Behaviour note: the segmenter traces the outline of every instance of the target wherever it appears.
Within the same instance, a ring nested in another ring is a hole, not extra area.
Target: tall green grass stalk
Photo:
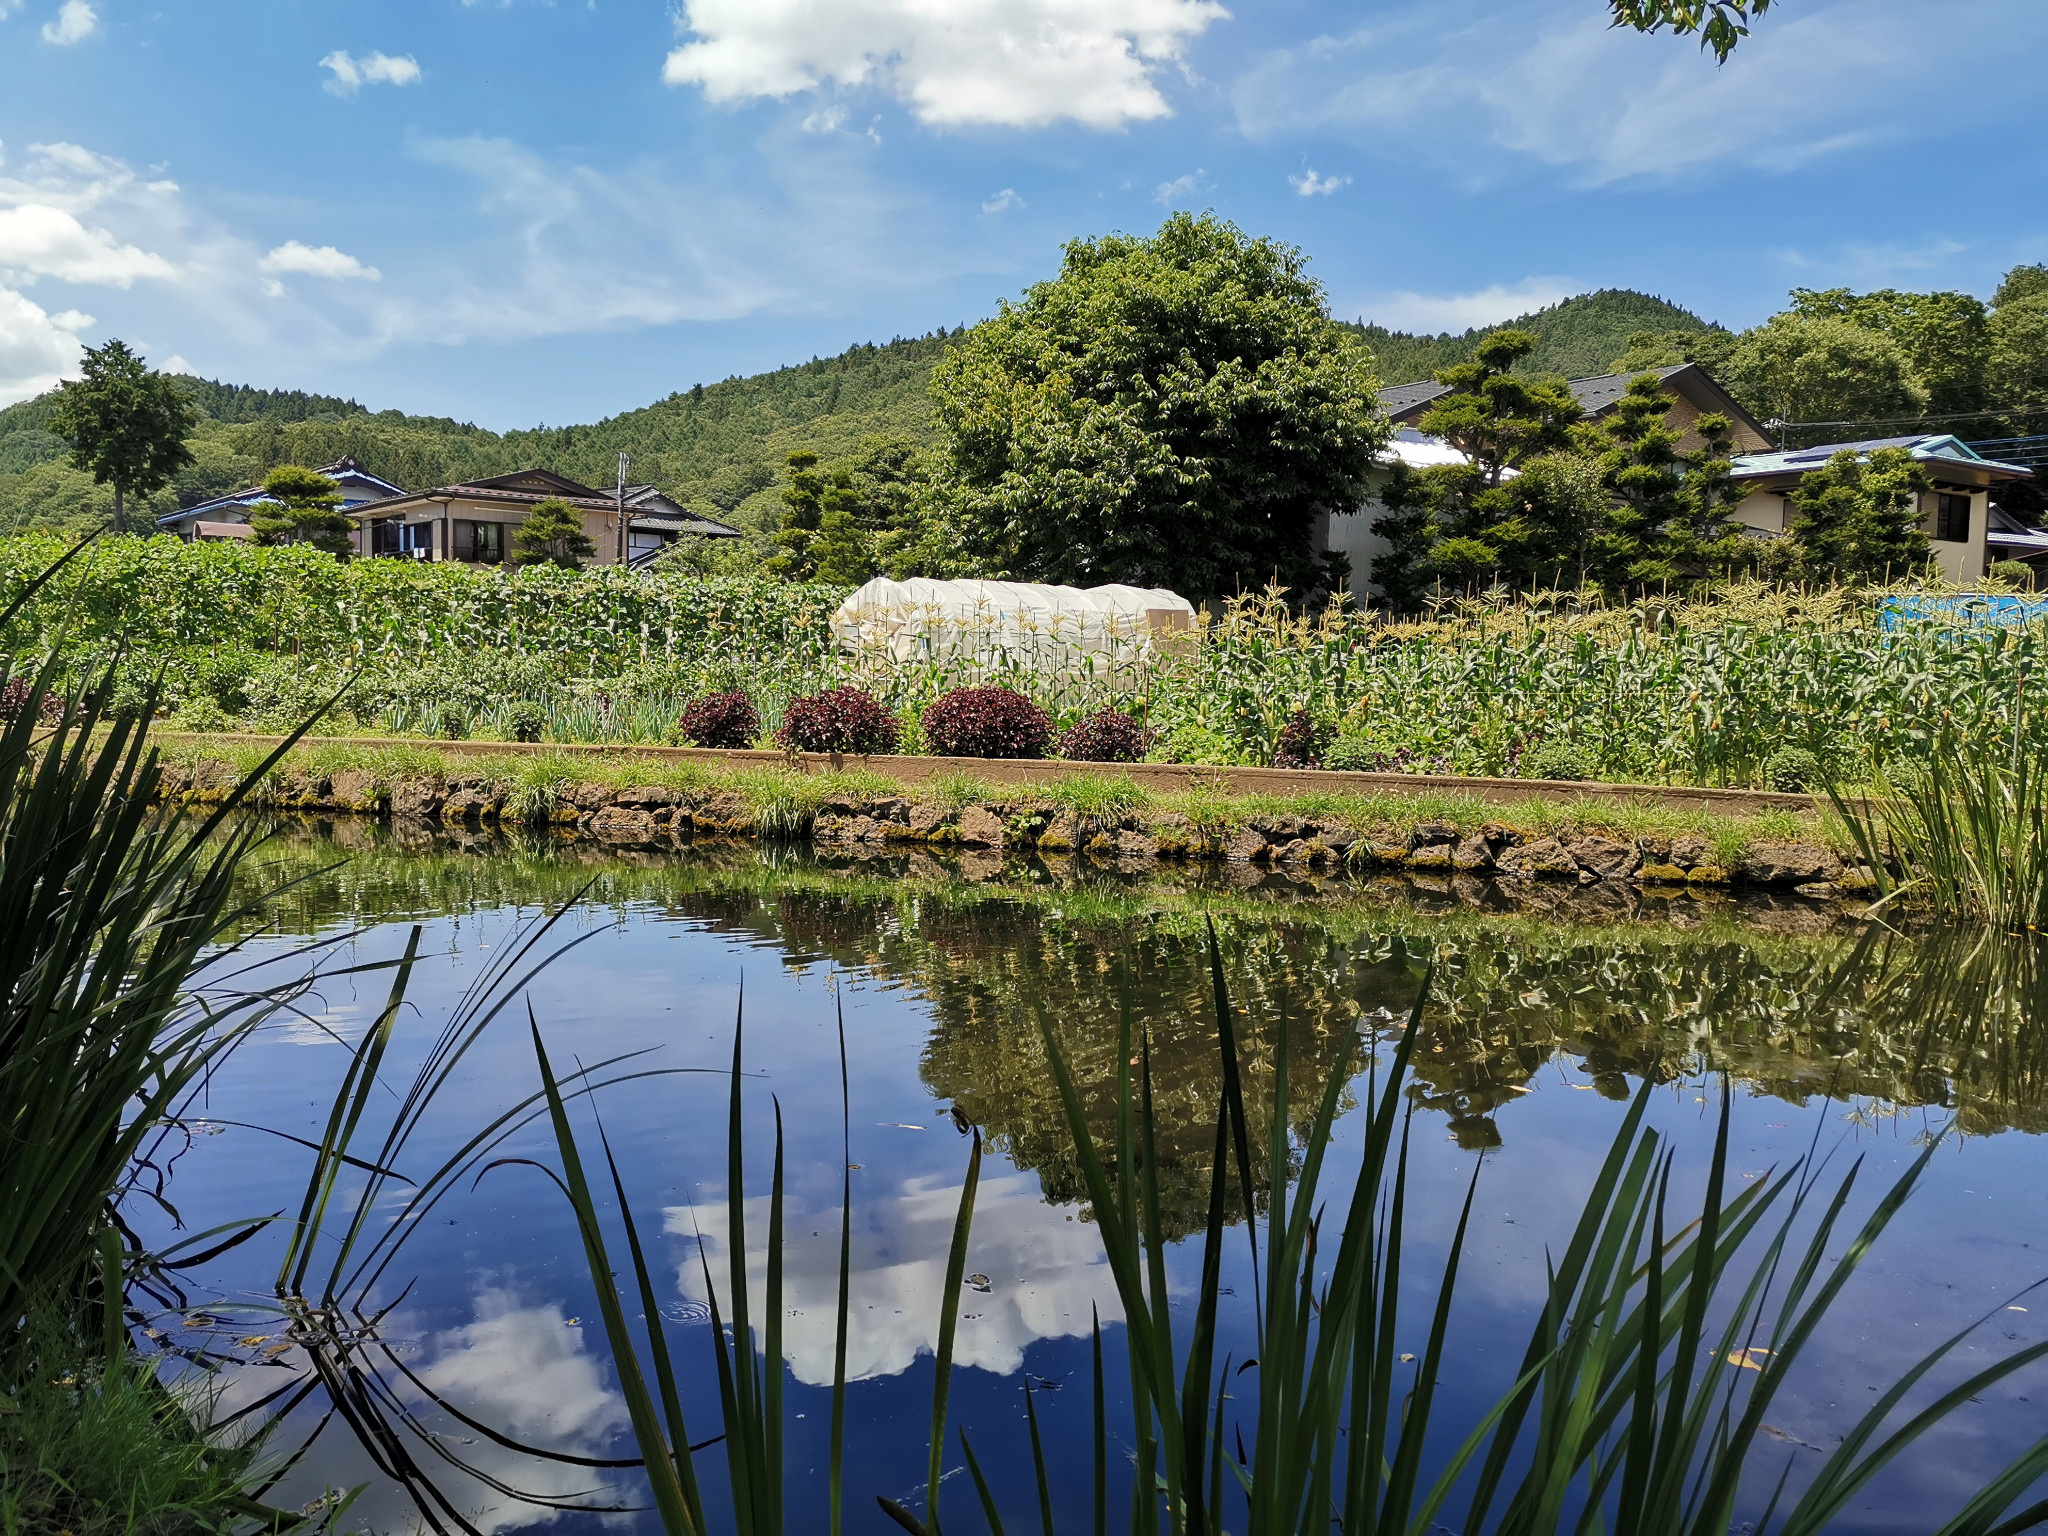
[[[1848,1222],[1861,1165],[1826,1184],[1811,1155],[1755,1184],[1729,1183],[1729,1097],[1724,1089],[1704,1197],[1696,1212],[1674,1209],[1675,1153],[1645,1120],[1653,1078],[1628,1107],[1566,1246],[1551,1261],[1545,1301],[1507,1392],[1470,1422],[1438,1426],[1437,1384],[1454,1369],[1453,1306],[1479,1171],[1475,1165],[1441,1275],[1421,1283],[1407,1265],[1411,1120],[1407,1064],[1425,1030],[1423,992],[1385,1063],[1363,1062],[1361,1173],[1349,1191],[1325,1194],[1326,1161],[1359,1044],[1347,1037],[1307,1127],[1289,1129],[1287,1030],[1274,1033],[1271,1128],[1254,1163],[1238,1060],[1240,1031],[1212,930],[1208,949],[1224,1087],[1217,1110],[1199,1280],[1187,1305],[1169,1294],[1148,1032],[1123,1009],[1111,1144],[1099,1148],[1049,1019],[1040,1018],[1044,1046],[1125,1319],[1134,1419],[1125,1435],[1108,1424],[1100,1323],[1094,1328],[1095,1532],[1104,1536],[1112,1443],[1129,1449],[1131,1530],[1187,1536],[1294,1536],[1333,1528],[1357,1536],[1562,1536],[1725,1536],[1759,1501],[1758,1536],[1818,1536],[1886,1467],[1958,1408],[2048,1354],[2048,1342],[2015,1351],[1935,1392],[1932,1377],[1998,1310],[1938,1344],[1879,1394],[1800,1489],[1762,1464],[1766,1418],[1814,1335],[1922,1175],[1942,1139],[1933,1138],[1857,1227]],[[735,1505],[748,1536],[782,1519],[777,1338],[765,1327],[762,1377],[745,1311],[744,1233],[735,1214],[729,1280],[734,1309],[732,1356],[713,1317]],[[663,1485],[689,1462],[679,1419],[662,1430],[642,1381],[637,1345],[618,1312],[597,1213],[536,1032],[566,1181],[667,1530],[702,1533],[701,1518]],[[936,1536],[952,1332],[980,1155],[978,1136],[954,1231],[940,1326],[926,1508],[920,1517],[885,1499],[881,1507],[907,1531]],[[2006,1536],[2048,1521],[2048,1502],[2013,1511],[2048,1472],[2048,1437],[2040,1439],[1964,1505],[1940,1536]],[[1223,1247],[1240,1201],[1256,1284],[1254,1356],[1216,1359]],[[613,1168],[660,1381],[671,1371],[646,1266]],[[736,1212],[744,1193],[736,1036],[727,1199]],[[965,1431],[960,1444],[989,1529],[1002,1536],[1004,1519]],[[1054,1532],[1044,1447],[1026,1394],[1041,1530]],[[1397,1334],[1418,1302],[1430,1318],[1420,1358],[1397,1351]],[[780,1222],[770,1218],[768,1308],[778,1308]],[[843,1375],[834,1385],[834,1446],[843,1430]],[[780,1135],[771,1208],[781,1209]],[[841,1329],[850,1302],[842,1268]]]
[[[1929,757],[1884,776],[1862,796],[1832,791],[1832,802],[1878,886],[1880,904],[1898,903],[1925,907],[1942,916],[1976,919],[2013,932],[2048,929],[2048,756],[2039,745],[2016,738],[2003,752],[1945,733]]]

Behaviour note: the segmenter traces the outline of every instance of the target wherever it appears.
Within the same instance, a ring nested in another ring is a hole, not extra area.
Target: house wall
[[[512,532],[524,519],[528,508],[497,502],[453,502],[428,508],[413,508],[399,514],[408,525],[431,525],[433,543],[432,560],[460,563],[479,569],[491,568],[483,562],[453,560],[454,523],[461,521],[496,522],[506,526],[505,543],[509,555]],[[578,508],[584,533],[595,545],[595,552],[583,562],[588,566],[618,564],[617,535],[618,521],[615,513]],[[368,521],[360,523],[352,544],[358,554],[365,554],[370,546]]]

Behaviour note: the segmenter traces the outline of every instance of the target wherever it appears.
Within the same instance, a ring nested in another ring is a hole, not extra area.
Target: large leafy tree
[[[1995,292],[1988,328],[1987,392],[2014,432],[2039,432],[2048,428],[2048,267],[2035,265],[2013,268]]]
[[[314,470],[298,465],[282,465],[268,472],[262,483],[268,500],[252,508],[251,522],[259,544],[272,545],[307,543],[338,556],[349,554],[353,522],[338,511],[340,496],[338,483]]]
[[[1920,293],[1883,289],[1860,295],[1841,287],[1828,290],[1793,289],[1791,313],[1814,319],[1841,319],[1884,336],[1899,346],[1912,370],[1926,388],[1928,411],[1947,416],[1978,410],[1986,404],[1985,375],[1989,346],[1986,305],[1974,296],[1954,291]]]
[[[1835,454],[1821,468],[1806,474],[1791,498],[1794,509],[1790,547],[1800,574],[1813,579],[1879,581],[1899,579],[1924,570],[1930,555],[1929,541],[1920,526],[1919,495],[1930,487],[1924,472],[1904,448],[1888,448],[1872,451],[1865,460],[1851,450]]]
[[[1905,350],[1891,338],[1848,319],[1785,313],[1740,336],[1728,360],[1728,381],[1734,393],[1754,410],[1790,423],[1861,423],[1912,417],[1927,410],[1929,395]]]
[[[933,374],[932,393],[948,445],[939,497],[968,554],[991,569],[1024,579],[1169,587],[1198,599],[1278,583],[1304,594],[1329,580],[1314,539],[1320,515],[1357,506],[1386,427],[1378,408],[1371,355],[1332,320],[1299,251],[1208,216],[1175,215],[1152,237],[1115,236],[1069,243],[1060,273],[966,334]]]
[[[521,565],[553,564],[571,570],[580,570],[582,561],[595,553],[595,542],[585,533],[581,517],[576,508],[560,498],[549,498],[536,503],[514,533],[512,562]]]
[[[64,381],[48,430],[72,442],[74,466],[90,472],[96,482],[113,486],[115,532],[126,532],[126,504],[131,496],[148,497],[194,461],[184,439],[198,422],[198,411],[170,378],[147,368],[143,358],[117,338],[98,348],[85,350],[81,379]]]

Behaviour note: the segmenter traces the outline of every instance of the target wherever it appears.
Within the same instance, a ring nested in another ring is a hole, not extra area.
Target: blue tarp
[[[1964,627],[2016,627],[2035,620],[2048,619],[2048,597],[2032,597],[2007,594],[1931,598],[1890,598],[1885,604],[1880,625],[1888,631],[1903,623],[1942,621]]]

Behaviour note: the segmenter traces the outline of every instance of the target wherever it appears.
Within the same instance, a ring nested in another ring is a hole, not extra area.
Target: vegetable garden
[[[94,545],[63,569],[0,635],[11,655],[58,652],[81,685],[98,686],[111,665],[117,714],[159,688],[172,725],[188,730],[287,729],[339,694],[327,731],[574,741],[658,742],[685,739],[684,715],[711,694],[742,693],[759,742],[782,730],[790,701],[838,688],[865,689],[898,723],[898,751],[926,750],[925,711],[946,692],[967,685],[1015,689],[1047,714],[1048,730],[1021,733],[1025,745],[1103,737],[1077,728],[1107,708],[1130,722],[1111,734],[1164,760],[1228,764],[1315,761],[1326,767],[1794,788],[1861,779],[1924,759],[1937,739],[2001,756],[2044,736],[2027,692],[2044,647],[2043,625],[1972,626],[1948,616],[1885,621],[1890,589],[1738,586],[1705,601],[1648,600],[1617,607],[1572,593],[1458,602],[1410,623],[1339,609],[1304,617],[1268,593],[1233,601],[1183,645],[1125,648],[1050,680],[1016,654],[899,662],[838,648],[828,623],[842,588],[660,572],[526,570],[504,573],[392,561],[337,562],[317,551],[150,540]],[[0,592],[17,592],[64,548],[49,538],[0,540]]]

